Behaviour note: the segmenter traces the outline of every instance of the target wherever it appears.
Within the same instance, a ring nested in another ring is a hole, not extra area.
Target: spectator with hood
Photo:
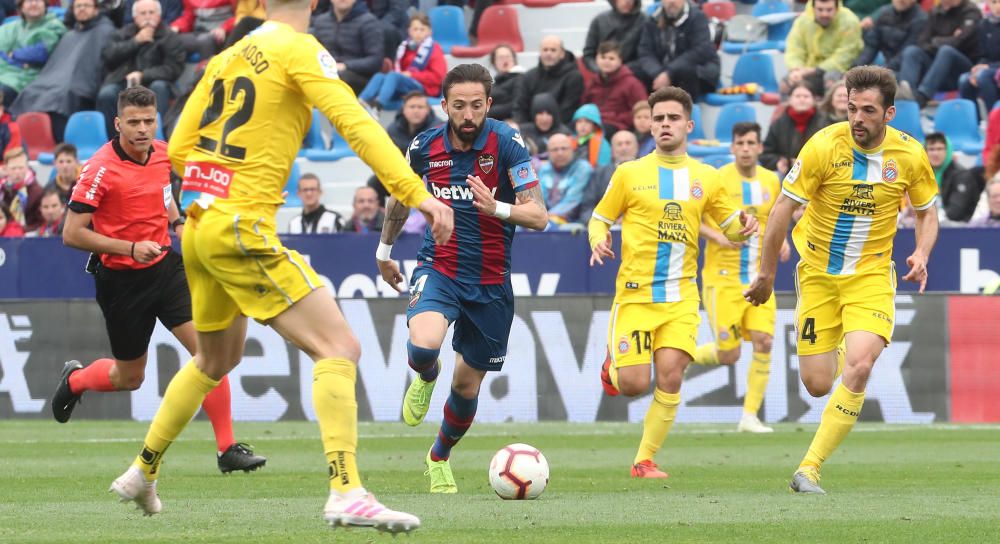
[[[584,104],[574,113],[573,122],[575,133],[573,144],[575,156],[587,162],[594,168],[610,164],[611,160],[611,148],[604,136],[604,132],[601,120],[601,115],[596,105],[592,104]]]
[[[520,123],[521,133],[526,142],[531,142],[535,148],[534,155],[543,158],[547,157],[547,143],[550,137],[555,134],[571,135],[572,133],[566,125],[559,121],[558,117],[559,107],[555,99],[547,93],[543,93],[534,97],[531,104],[530,119],[526,122]]]
[[[707,19],[699,7],[684,0],[661,0],[661,4],[654,12],[651,20],[644,23],[639,44],[639,57],[641,77],[654,91],[665,86],[675,86],[686,90],[695,102],[704,94],[715,90],[720,76],[720,60],[711,36]]]
[[[514,108],[514,119],[521,124],[531,120],[530,114],[533,97],[543,93],[548,93],[555,99],[558,106],[556,124],[569,122],[579,104],[584,87],[582,75],[579,70],[573,53],[565,50],[562,40],[556,36],[549,35],[541,39],[538,66],[528,71],[521,80]]]
[[[592,72],[599,72],[596,60],[599,44],[608,41],[614,41],[619,44],[621,60],[634,73],[639,71],[639,55],[638,46],[643,27],[648,18],[643,12],[641,0],[608,0],[611,9],[598,15],[591,21],[583,49],[583,60],[587,68]]]
[[[948,220],[963,223],[968,222],[972,217],[982,193],[982,182],[974,173],[953,161],[953,151],[951,143],[944,134],[936,132],[927,135],[925,139],[925,149],[931,166],[932,166],[939,189],[941,203],[939,208]]]
[[[840,0],[809,0],[806,9],[795,19],[786,41],[785,62],[788,68],[788,73],[781,83],[782,94],[789,93],[794,86],[804,81],[816,96],[823,96],[827,88],[842,78],[864,47],[860,23],[856,15],[840,4]]]
[[[51,57],[33,81],[27,85],[11,106],[11,112],[15,115],[32,111],[47,112],[51,120],[53,135],[57,141],[62,141],[64,129],[70,115],[80,110],[92,110],[102,81],[103,67],[101,52],[116,30],[110,20],[98,11],[96,0],[74,0],[72,8],[76,21],[72,29],[63,36],[53,51]]]
[[[7,109],[27,85],[37,77],[61,37],[67,30],[63,23],[55,16],[47,13],[47,7],[44,0],[18,0],[17,5],[20,19],[0,26],[0,89],[3,93],[3,104]]]

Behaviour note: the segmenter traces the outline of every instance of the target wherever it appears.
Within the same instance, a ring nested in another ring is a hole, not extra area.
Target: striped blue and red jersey
[[[498,202],[515,203],[515,194],[538,185],[538,176],[531,163],[530,155],[519,133],[504,123],[493,119],[486,119],[484,128],[470,149],[464,152],[453,148],[448,137],[448,124],[423,132],[415,138],[408,149],[407,156],[414,171],[424,179],[429,191],[440,201],[453,207],[455,226],[451,239],[444,245],[435,244],[429,228],[425,230],[424,242],[418,254],[419,266],[428,266],[459,282],[471,284],[502,284],[509,278],[511,246],[516,226],[478,211],[473,205],[473,193],[466,180],[467,175],[479,176]]]

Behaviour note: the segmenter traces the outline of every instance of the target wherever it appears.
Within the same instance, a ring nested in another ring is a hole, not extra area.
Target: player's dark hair
[[[658,103],[663,102],[674,101],[681,104],[688,119],[691,119],[693,104],[691,97],[688,92],[681,88],[672,86],[666,86],[655,91],[648,97],[648,103],[651,109]]]
[[[737,137],[745,135],[751,132],[756,133],[758,141],[761,141],[761,134],[762,130],[760,125],[755,122],[738,122],[733,125],[732,130],[732,137],[734,142]]]
[[[602,55],[613,52],[621,56],[621,47],[618,42],[613,40],[612,40],[602,42],[598,45],[597,54]]]
[[[496,62],[495,60],[497,52],[502,49],[506,49],[510,51],[514,60],[515,66],[517,63],[517,56],[516,52],[513,47],[505,43],[503,43],[496,46],[490,53],[490,61],[491,65],[496,66]]]
[[[939,143],[947,146],[947,138],[943,133],[939,132],[935,132],[925,135],[925,148],[929,145],[933,143]]]
[[[479,83],[483,85],[485,93],[487,97],[491,96],[493,79],[488,70],[480,64],[460,64],[449,71],[445,77],[442,86],[444,98],[447,100],[450,89],[455,85],[462,83]]]
[[[53,151],[53,155],[56,159],[63,154],[67,154],[71,155],[74,159],[78,159],[78,151],[75,145],[68,143],[64,142],[59,144],[55,147]]]
[[[124,108],[130,106],[143,108],[152,106],[156,107],[156,96],[154,92],[144,86],[138,85],[121,91],[118,96],[117,107],[118,116],[122,115]]]
[[[418,21],[425,26],[433,30],[430,19],[428,15],[424,13],[417,12],[412,15],[409,19],[407,27],[409,27],[414,21]]]
[[[845,80],[848,96],[853,91],[861,91],[869,89],[875,89],[879,91],[884,110],[893,105],[897,90],[897,82],[894,74],[889,68],[867,65],[852,68],[845,74]]]

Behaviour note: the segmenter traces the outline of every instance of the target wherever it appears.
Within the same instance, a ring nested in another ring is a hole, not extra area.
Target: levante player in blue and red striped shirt
[[[457,493],[457,489],[448,460],[452,448],[471,426],[476,411],[480,386],[487,371],[500,371],[506,358],[507,344],[514,313],[514,302],[510,279],[510,252],[516,225],[543,231],[549,219],[530,155],[519,133],[504,123],[486,117],[491,101],[492,77],[481,65],[465,64],[453,68],[445,78],[442,106],[449,119],[445,125],[423,132],[413,140],[407,154],[411,165],[424,179],[433,195],[453,208],[456,226],[449,242],[440,245],[427,233],[411,281],[407,317],[409,329],[408,353],[409,364],[417,373],[406,393],[402,410],[404,422],[414,427],[426,416],[440,367],[438,356],[449,326],[454,323],[453,348],[457,357],[451,387],[438,437],[426,457],[431,493]],[[394,199],[390,199],[376,259],[383,279],[401,291],[403,278],[396,263],[390,259],[391,247],[409,215],[409,210]]]

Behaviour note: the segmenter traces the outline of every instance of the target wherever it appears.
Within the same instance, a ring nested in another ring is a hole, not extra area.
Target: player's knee
[[[832,380],[818,376],[806,375],[802,375],[802,382],[809,394],[816,398],[822,397],[829,393],[832,387]]]
[[[846,358],[845,365],[844,374],[849,375],[856,380],[860,380],[866,383],[873,368],[874,363],[874,359],[870,357],[863,357],[859,359]]]
[[[753,340],[753,348],[756,353],[770,353],[772,349],[773,343],[773,338],[770,336],[765,336]]]
[[[452,391],[465,399],[473,399],[478,397],[480,384],[472,380],[462,380],[456,377],[453,381],[452,386]]]
[[[721,351],[717,352],[717,357],[720,364],[725,365],[734,365],[738,361],[740,354],[740,349],[738,346],[737,348],[725,351]]]
[[[618,386],[619,384],[619,390],[623,395],[631,397],[637,396],[645,394],[649,391],[650,380],[648,374],[643,374],[632,376],[624,375],[619,372]]]
[[[338,340],[335,350],[340,357],[356,362],[360,361],[361,351],[361,344],[355,335],[351,333]]]
[[[417,346],[408,341],[407,343],[408,361],[409,366],[415,371],[420,372],[432,367],[438,359],[440,351],[438,348],[429,348]]]

